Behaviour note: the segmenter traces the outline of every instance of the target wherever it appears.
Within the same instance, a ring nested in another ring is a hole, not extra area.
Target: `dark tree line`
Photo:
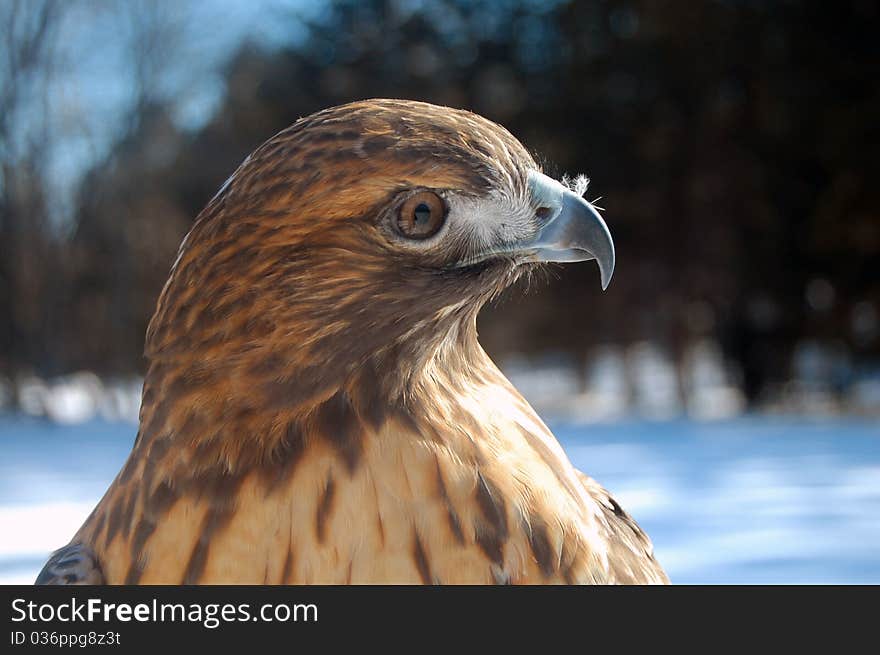
[[[588,198],[599,196],[618,248],[618,268],[608,293],[602,294],[592,266],[559,268],[538,291],[511,295],[481,317],[481,333],[491,353],[556,349],[583,355],[593,344],[658,340],[678,356],[693,338],[714,337],[743,371],[746,390],[754,400],[767,383],[787,377],[793,345],[806,338],[842,344],[860,362],[880,355],[880,199],[878,151],[880,140],[880,54],[876,37],[879,10],[870,2],[556,2],[429,2],[416,11],[390,0],[336,1],[317,18],[274,16],[291,24],[291,44],[281,49],[242,48],[224,71],[227,94],[215,116],[195,134],[177,128],[168,106],[154,101],[139,103],[134,127],[82,181],[71,229],[60,236],[28,222],[40,209],[9,207],[9,181],[28,176],[25,164],[4,173],[3,202],[3,246],[0,317],[0,369],[12,374],[30,366],[45,374],[87,368],[108,374],[140,370],[143,334],[179,242],[197,213],[249,150],[299,117],[324,107],[364,97],[407,97],[472,109],[504,124],[532,150],[550,174],[585,173],[592,178]]]

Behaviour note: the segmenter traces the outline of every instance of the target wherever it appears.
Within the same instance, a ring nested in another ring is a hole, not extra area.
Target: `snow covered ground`
[[[863,420],[755,417],[707,422],[681,420],[650,422],[632,420],[593,424],[550,423],[574,463],[606,486],[652,537],[658,557],[676,583],[880,583],[880,422]],[[40,419],[0,417],[0,584],[31,583],[51,550],[65,543],[83,521],[123,463],[136,431],[132,423],[97,421],[61,426]]]

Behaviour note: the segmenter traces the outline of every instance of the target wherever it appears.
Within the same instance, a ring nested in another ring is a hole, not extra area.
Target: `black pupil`
[[[431,211],[429,206],[425,203],[421,203],[414,209],[414,225],[418,227],[423,227],[427,225],[431,217]]]

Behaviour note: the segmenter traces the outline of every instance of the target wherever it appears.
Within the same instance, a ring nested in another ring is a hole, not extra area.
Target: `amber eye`
[[[412,239],[425,239],[436,234],[443,225],[446,217],[447,209],[445,203],[436,193],[424,191],[416,194],[407,199],[401,207],[397,223],[398,229],[402,235]]]

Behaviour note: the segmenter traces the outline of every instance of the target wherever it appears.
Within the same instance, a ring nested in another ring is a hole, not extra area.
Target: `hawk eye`
[[[424,191],[416,194],[407,199],[401,206],[397,222],[398,231],[405,237],[413,239],[426,239],[436,234],[445,222],[447,211],[444,201],[435,193],[428,191]]]

